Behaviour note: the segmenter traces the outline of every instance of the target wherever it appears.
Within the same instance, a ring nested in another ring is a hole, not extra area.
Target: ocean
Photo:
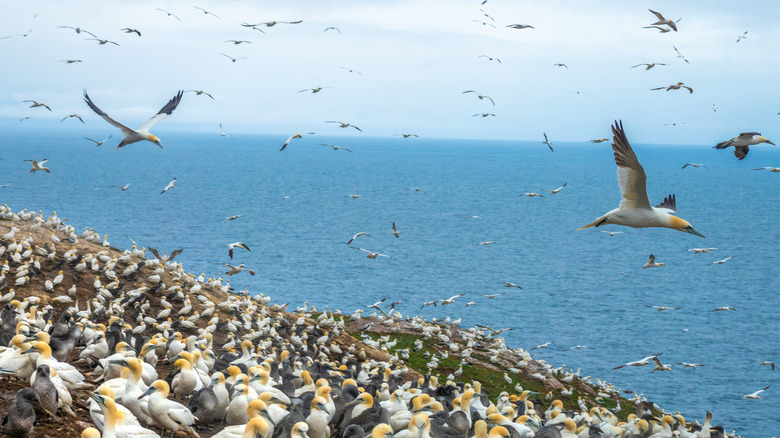
[[[183,247],[178,259],[188,272],[216,276],[227,271],[218,263],[244,264],[258,274],[241,273],[230,278],[233,288],[272,296],[272,303],[326,307],[348,313],[386,297],[405,315],[459,319],[467,327],[479,324],[515,330],[502,333],[510,347],[530,348],[551,341],[547,348],[533,350],[534,357],[581,372],[642,394],[669,412],[680,411],[687,419],[703,421],[706,409],[714,412],[714,422],[749,438],[780,434],[778,372],[759,364],[759,360],[780,361],[777,254],[780,174],[751,169],[780,165],[780,149],[756,145],[744,161],[708,145],[632,145],[647,174],[650,202],[660,203],[667,194],[676,194],[679,216],[689,221],[706,239],[667,229],[633,229],[611,225],[599,229],[626,233],[614,235],[577,228],[617,206],[620,197],[610,143],[554,143],[555,153],[540,142],[348,137],[305,135],[278,152],[287,135],[232,135],[158,132],[165,150],[145,141],[114,151],[122,136],[113,129],[21,130],[7,131],[0,153],[0,202],[14,209],[42,210],[46,217],[54,210],[80,233],[87,226],[107,236],[112,246],[129,250],[132,241],[167,252]],[[611,368],[659,352],[663,364],[702,363],[703,367],[651,373],[652,367]],[[344,243],[360,230],[371,235],[358,237],[352,245],[389,255],[372,260]],[[51,173],[29,173],[27,160],[48,158]],[[452,305],[420,308],[422,303],[462,293]],[[227,243],[243,240],[252,252],[236,249],[233,261],[228,258]],[[651,253],[666,266],[642,270]],[[747,400],[743,396],[769,385],[761,400]],[[103,139],[113,132],[114,137],[99,148],[82,137]],[[685,250],[704,247],[719,248],[700,255]],[[709,168],[681,168],[686,162],[705,163]],[[334,151],[321,143],[337,144],[353,151]],[[175,177],[177,186],[161,195],[160,191]],[[681,307],[677,310],[659,311],[645,306]],[[737,311],[712,312],[720,306],[733,306]],[[524,289],[504,288],[504,282],[518,283]],[[706,265],[730,256],[735,257],[721,265]],[[566,183],[558,194],[543,192]],[[544,198],[522,196],[527,192],[543,193]],[[108,186],[131,184],[126,192]],[[232,215],[244,215],[233,221],[221,220]],[[394,221],[401,237],[391,234]],[[505,293],[492,299],[483,295]]]

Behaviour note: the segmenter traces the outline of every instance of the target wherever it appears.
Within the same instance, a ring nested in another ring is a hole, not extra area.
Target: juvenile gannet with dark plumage
[[[749,151],[749,146],[765,143],[776,145],[758,132],[743,132],[738,136],[729,140],[717,144],[714,148],[719,149],[724,149],[730,147],[735,147],[734,154],[740,160],[744,159],[747,155]]]
[[[704,237],[686,221],[670,214],[676,212],[676,204],[674,195],[667,196],[662,204],[654,207],[650,205],[646,190],[646,174],[637,157],[630,145],[623,129],[622,123],[615,122],[613,128],[613,145],[614,155],[617,166],[618,181],[622,197],[619,207],[608,212],[600,217],[595,221],[578,229],[578,230],[610,224],[622,225],[636,228],[655,227],[665,227]]]
[[[117,150],[126,145],[145,140],[152,142],[162,148],[159,138],[149,133],[149,130],[156,124],[171,114],[176,109],[180,102],[184,91],[179,91],[160,111],[144,123],[136,130],[130,128],[110,117],[93,103],[84,89],[84,97],[85,101],[92,110],[99,115],[110,124],[122,130],[125,136],[121,143],[117,146]]]

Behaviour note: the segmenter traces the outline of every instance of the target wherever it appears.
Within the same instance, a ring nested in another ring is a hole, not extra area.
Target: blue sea
[[[533,350],[534,356],[634,391],[672,412],[679,410],[687,419],[703,421],[706,409],[713,412],[715,422],[748,438],[780,434],[780,372],[759,364],[759,359],[780,362],[780,337],[778,265],[780,174],[751,169],[780,165],[780,148],[754,146],[744,161],[710,146],[633,144],[648,176],[650,202],[660,203],[666,195],[676,193],[679,216],[689,221],[706,239],[667,229],[632,229],[608,225],[598,230],[625,231],[617,235],[576,229],[617,206],[620,198],[610,143],[555,143],[555,153],[539,142],[311,136],[293,141],[284,152],[278,152],[287,135],[232,135],[158,132],[165,150],[145,141],[114,151],[120,133],[99,148],[82,137],[106,138],[112,129],[6,131],[0,154],[0,201],[15,209],[55,211],[79,231],[92,227],[118,248],[131,248],[130,240],[168,252],[183,247],[179,260],[188,272],[217,276],[226,269],[217,263],[244,264],[258,275],[243,273],[230,278],[232,287],[270,295],[274,303],[334,308],[348,313],[384,298],[404,301],[397,307],[404,315],[462,318],[462,327],[480,324],[516,330],[502,333],[510,347],[530,348],[551,341],[548,348]],[[615,366],[659,352],[664,363],[690,362],[705,364],[694,371],[675,365],[672,372],[650,373],[652,366],[612,370]],[[352,244],[391,256],[372,259],[344,244],[359,231],[370,233]],[[27,173],[30,164],[21,160],[49,158],[50,173]],[[420,308],[421,303],[462,293],[467,294],[448,306]],[[245,241],[252,251],[237,250],[231,263],[226,244]],[[666,266],[642,270],[651,252]],[[742,397],[769,385],[759,401]],[[685,250],[710,246],[719,250],[699,255]],[[338,144],[355,152],[334,151],[320,143]],[[644,306],[682,307],[679,311],[658,311]],[[709,168],[681,168],[686,162],[705,163]],[[176,176],[176,187],[161,195],[160,191]],[[566,184],[557,195],[541,191]],[[737,311],[711,312],[720,306],[733,306]],[[504,287],[504,281],[520,284],[524,290]],[[706,265],[730,256],[735,257],[722,265]],[[527,192],[543,193],[545,198],[522,196]],[[231,215],[244,215],[235,221],[220,220]],[[127,191],[109,187],[131,183]],[[591,348],[563,351],[578,344]],[[401,238],[391,235],[393,221]],[[483,294],[506,293],[490,300]]]

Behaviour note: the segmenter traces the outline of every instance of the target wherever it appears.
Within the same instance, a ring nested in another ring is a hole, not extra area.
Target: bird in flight
[[[628,141],[621,122],[617,122],[612,126],[613,136],[613,147],[621,196],[621,201],[619,207],[608,212],[597,219],[593,222],[578,229],[614,224],[628,226],[636,228],[655,227],[665,227],[704,237],[686,221],[670,214],[676,212],[676,204],[674,195],[667,196],[662,203],[654,207],[650,205],[646,190],[646,174]]]
[[[351,73],[355,73],[360,75],[364,75],[362,72],[352,69],[346,67],[340,66],[339,68],[346,70]]]
[[[495,106],[495,103],[491,97],[483,95],[481,95],[475,91],[473,90],[469,90],[462,92],[463,94],[470,93],[475,93],[480,100],[487,99]]]
[[[471,117],[480,117],[485,118],[490,116],[495,117],[496,115],[492,113],[478,113],[476,114],[475,114]]]
[[[244,57],[234,58],[224,53],[220,53],[224,56],[228,58],[234,63],[238,60],[245,59],[247,59],[247,57]]]
[[[495,28],[496,28],[496,26],[490,23],[483,21],[475,19],[472,19],[472,22],[476,22],[481,24],[484,26],[489,26]]]
[[[90,38],[86,40],[93,40],[98,41],[100,45],[105,45],[109,43],[114,45],[119,46],[119,44],[115,42],[106,39],[94,38]]]
[[[34,100],[26,100],[21,102],[31,103],[30,107],[28,108],[43,107],[49,110],[50,111],[52,111],[50,107],[47,105],[43,103],[38,102]]]
[[[658,21],[650,25],[657,25],[661,26],[665,25],[670,27],[670,28],[676,32],[677,32],[677,28],[675,20],[667,19],[660,13],[649,9],[649,11],[655,15],[657,17]]]
[[[646,66],[645,70],[648,70],[654,67],[660,65],[665,66],[668,64],[660,63],[641,63],[643,64],[638,64],[631,67],[634,68],[642,66]]]
[[[298,91],[298,93],[302,93],[308,91],[309,91],[313,94],[319,93],[321,91],[326,88],[331,88],[329,87],[316,87],[318,88],[305,89]]]
[[[81,116],[75,113],[73,113],[61,119],[61,122],[69,118],[76,118],[82,122],[83,124],[84,122]]]
[[[596,230],[603,233],[609,234],[610,237],[612,237],[618,234],[623,234],[626,232],[616,231],[612,231],[600,230]]]
[[[685,56],[681,54],[681,53],[674,45],[673,47],[674,49],[677,54],[677,57],[682,59],[683,60],[687,63],[689,63],[689,62]]]
[[[678,310],[682,307],[671,307],[659,306],[645,305],[645,307],[652,308],[658,311],[673,310]]]
[[[232,221],[237,219],[241,217],[243,217],[243,215],[232,215],[234,216],[225,217],[222,219],[220,220],[228,221]]]
[[[736,42],[738,43],[742,40],[747,38],[747,35],[748,31],[745,31],[742,35],[738,36]]]
[[[501,60],[498,58],[491,57],[486,55],[480,55],[477,57],[482,58],[486,58],[490,61],[496,61],[499,63],[501,63]]]
[[[354,125],[348,123],[337,121],[327,121],[324,123],[337,123],[341,125],[338,127],[343,128],[352,127],[357,130],[361,132],[363,132],[360,128]]]
[[[167,14],[167,16],[176,18],[179,22],[180,21],[182,20],[176,15],[166,10],[160,8],[156,8],[156,10],[161,11]]]
[[[712,262],[707,264],[707,266],[717,264],[723,264],[727,261],[733,258],[735,256],[730,256],[724,259]]]
[[[654,26],[643,26],[643,28],[649,28],[658,29],[659,31],[659,33],[666,33],[671,31],[671,29],[669,28],[658,26],[652,25]]]
[[[769,389],[770,386],[766,386],[766,387],[760,390],[754,392],[743,396],[747,399],[760,399],[760,398],[759,394]]]
[[[72,29],[78,34],[82,33],[83,32],[90,35],[94,37],[96,37],[96,35],[86,30],[79,27],[63,26],[58,26],[58,28],[65,28]]]
[[[687,89],[689,92],[689,94],[693,93],[693,89],[682,82],[677,82],[679,83],[674,84],[664,87],[659,87],[651,89],[649,90],[666,90],[664,91],[677,90],[683,88]]]
[[[342,34],[342,32],[338,28],[333,26],[329,26],[324,29],[323,33],[325,33],[329,30],[334,30],[340,34]]]
[[[211,15],[219,19],[219,17],[213,13],[206,10],[202,8],[197,6],[192,6],[195,8],[202,11],[204,14],[205,15]]]
[[[736,309],[732,307],[725,306],[723,307],[718,307],[715,309],[710,312],[723,311],[736,311]]]
[[[521,286],[514,283],[508,282],[504,282],[505,287],[511,287],[516,288],[522,290],[522,288]]]
[[[401,232],[397,231],[396,225],[395,222],[392,222],[392,230],[393,230],[391,234],[393,234],[396,238],[400,238],[400,236]]]
[[[302,138],[303,134],[301,133],[296,133],[289,137],[285,142],[280,150],[281,151],[282,151],[289,145],[292,140]],[[307,132],[306,134],[312,135],[316,133],[313,132]]]
[[[172,188],[176,188],[174,184],[177,180],[178,179],[174,177],[172,181],[167,184],[167,186],[159,193],[161,194],[165,193],[167,191]]]
[[[531,197],[544,197],[544,195],[537,193],[533,192],[529,192],[527,193],[523,193],[522,196]]]
[[[697,367],[701,367],[705,366],[704,364],[696,363],[678,362],[677,365],[683,365],[683,369],[688,368],[692,368],[694,371]]]
[[[219,123],[220,131],[220,135],[224,137],[233,138],[230,135],[226,134],[221,123]]]
[[[754,169],[752,170],[768,170],[771,172],[780,172],[780,167],[763,167]]]
[[[81,63],[83,61],[79,59],[66,59],[68,60],[63,60],[59,62],[64,62],[67,64]]]
[[[510,24],[512,25],[508,25],[505,27],[516,29],[524,29],[528,28],[535,29],[533,26],[524,24]]]
[[[227,272],[226,273],[227,276],[231,276],[239,273],[245,271],[249,273],[253,276],[255,275],[255,271],[247,269],[245,269],[245,265],[243,264],[237,265],[239,266],[235,266],[225,263],[220,263],[218,264],[226,266],[231,269]]]
[[[714,104],[712,106],[713,112],[717,112],[718,107]]]
[[[350,248],[362,251],[367,253],[367,258],[372,259],[372,260],[377,258],[378,257],[386,257],[390,258],[390,256],[382,253],[376,252],[361,248],[352,246],[347,246]]]
[[[758,132],[745,132],[736,137],[731,139],[717,144],[714,148],[719,149],[724,149],[733,146],[735,147],[734,153],[738,160],[744,159],[747,155],[749,151],[749,146],[765,143],[776,145]]]
[[[235,247],[236,248],[244,249],[251,252],[250,247],[249,249],[248,245],[243,242],[233,242],[235,243],[230,243],[228,244],[229,256],[232,260]]]
[[[559,192],[565,187],[566,187],[567,183],[565,182],[563,185],[556,189],[553,190],[541,189],[552,194],[555,194]]]
[[[662,364],[658,358],[656,357],[651,358],[656,366],[651,372],[651,374],[655,372],[656,371],[670,371],[671,373],[671,366]]]
[[[609,140],[607,139],[609,138],[601,138],[599,139],[589,140],[589,142],[594,143],[601,143]]]
[[[331,147],[334,151],[341,150],[345,150],[349,152],[353,152],[352,150],[347,148],[335,145],[329,144],[322,144],[320,145]]]
[[[112,138],[113,134],[101,141],[97,141],[93,139],[87,137],[83,137],[86,139],[91,141],[95,143],[97,147],[101,146],[104,143],[111,138]]]
[[[660,262],[655,262],[655,256],[651,254],[647,263],[645,263],[642,269],[657,267],[664,266],[664,263]]]
[[[549,149],[554,152],[553,147],[546,134],[547,133],[543,133],[544,135],[545,141],[541,143],[548,145]]]
[[[139,30],[131,28],[122,28],[124,29],[119,29],[127,33],[135,33],[140,37],[141,37],[141,33]]]
[[[559,67],[563,67],[567,69],[568,71],[568,66],[566,64],[560,63],[555,63],[554,66]]]
[[[44,167],[44,164],[49,161],[47,160],[49,159],[44,159],[40,161],[41,162],[34,160],[23,160],[29,162],[30,162],[32,167],[31,168],[28,172],[29,173],[34,173],[38,171],[45,171],[46,173],[50,173],[50,171],[48,167]]]
[[[115,185],[109,186],[113,188],[118,188],[122,191],[127,191],[131,183],[129,183],[124,186]]]
[[[404,138],[415,137],[419,137],[419,135],[415,134],[395,134],[393,135],[402,136]]]
[[[154,135],[149,133],[150,129],[159,122],[171,114],[176,109],[180,102],[184,91],[180,91],[152,117],[144,123],[137,129],[132,129],[113,119],[94,104],[88,95],[86,90],[84,90],[84,97],[85,101],[92,110],[110,124],[120,129],[125,136],[121,143],[117,146],[116,150],[133,143],[143,140],[149,141],[157,145],[162,149],[160,139]]]
[[[687,163],[681,168],[683,169],[689,166],[693,166],[691,167],[696,168],[702,167],[708,170],[709,170],[707,166],[703,164],[695,163]]]
[[[371,237],[371,235],[367,233],[363,232],[359,232],[354,235],[349,240],[346,244],[349,245],[356,239],[361,236],[366,236]]]
[[[227,40],[222,42],[230,42],[234,44],[234,45],[238,45],[243,43],[247,43],[252,44],[251,41],[245,40]]]
[[[213,100],[215,100],[212,95],[202,90],[196,90],[192,89],[194,90],[185,90],[185,92],[193,92],[197,95],[205,95],[209,97]]]
[[[687,252],[694,252],[694,254],[706,253],[715,250],[719,249],[717,248],[692,248],[684,251]]]
[[[774,362],[761,360],[759,358],[760,365],[763,366],[770,366],[773,371],[774,371],[775,367],[775,363]]]
[[[659,355],[660,357],[661,353],[658,354],[646,357],[636,361],[626,363],[616,367],[612,368],[613,370],[622,368],[628,366],[644,366],[648,364],[651,360],[656,359]]]

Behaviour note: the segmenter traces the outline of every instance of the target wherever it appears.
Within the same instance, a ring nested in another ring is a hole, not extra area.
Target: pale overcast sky
[[[553,141],[580,141],[609,136],[609,124],[617,117],[632,125],[631,140],[646,143],[713,144],[745,131],[759,131],[772,140],[780,137],[780,88],[777,84],[780,4],[765,1],[717,2],[558,1],[480,0],[360,1],[87,1],[0,1],[0,38],[3,59],[0,119],[6,127],[97,129],[114,130],[83,104],[82,89],[87,89],[96,104],[115,118],[135,128],[163,106],[179,89],[200,89],[212,94],[216,100],[187,93],[176,113],[155,128],[155,132],[186,130],[219,132],[220,121],[230,133],[290,134],[303,131],[344,135],[386,136],[407,132],[432,137],[538,140],[545,131]],[[649,7],[678,22],[679,32],[662,33],[641,27],[655,22]],[[265,34],[239,24],[304,20],[301,24],[263,27]],[[121,46],[85,40],[90,36],[57,26],[80,27]],[[648,90],[680,81],[694,88],[694,92]],[[325,120],[341,120],[361,127],[365,133],[324,124]],[[42,101],[54,109],[27,108],[26,99]],[[648,71],[630,66],[649,62],[666,63]],[[495,105],[462,91],[471,89],[494,99]],[[86,126],[71,118],[60,124],[60,118],[72,113],[83,115]],[[533,25],[534,29],[515,30],[505,26],[516,23]],[[126,27],[138,29],[143,36],[121,32]],[[231,39],[252,41],[238,46],[224,41]],[[316,94],[298,90],[329,86]],[[247,58],[232,62],[220,53]],[[177,20],[156,9],[166,9],[182,19]],[[691,63],[676,57],[675,45]],[[207,15],[192,6],[199,6],[219,16]],[[66,64],[65,59],[81,59],[82,63]],[[323,31],[331,25],[343,32]],[[500,58],[501,64],[479,55]],[[735,42],[747,30],[747,39]],[[495,28],[472,20],[490,22]],[[473,114],[496,114],[482,118]]]

